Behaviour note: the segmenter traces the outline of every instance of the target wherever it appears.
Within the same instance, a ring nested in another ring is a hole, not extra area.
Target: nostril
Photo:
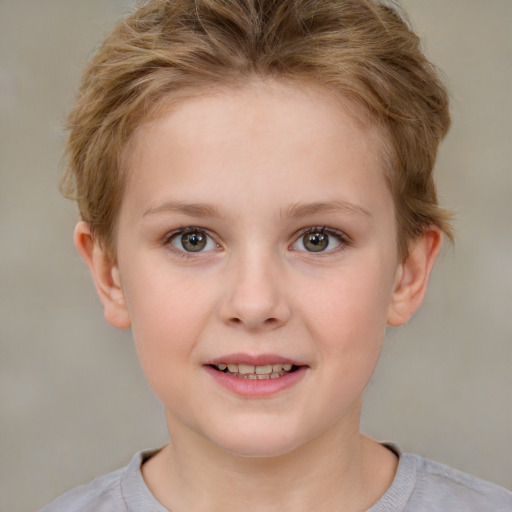
[[[258,328],[257,324],[252,325],[250,322],[245,321],[238,317],[231,317],[228,321],[232,326],[236,326],[245,325],[249,328]],[[259,324],[260,328],[264,326],[270,328],[276,327],[279,323],[279,319],[275,317],[269,317]]]

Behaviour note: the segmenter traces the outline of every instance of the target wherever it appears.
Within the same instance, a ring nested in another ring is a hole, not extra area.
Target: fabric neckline
[[[403,453],[396,443],[381,443],[387,448],[394,452],[399,458],[396,474],[391,485],[376,503],[365,512],[398,512],[404,509],[410,499],[416,485],[418,468],[416,457],[412,455]],[[143,463],[162,449],[157,449],[140,451],[134,456],[124,472],[120,482],[123,499],[129,512],[170,512],[153,495],[143,478],[141,468]]]

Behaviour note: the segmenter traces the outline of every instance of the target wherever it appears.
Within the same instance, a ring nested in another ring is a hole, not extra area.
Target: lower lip
[[[293,372],[284,375],[278,378],[270,379],[249,379],[237,377],[214,369],[208,365],[203,367],[214,380],[220,385],[231,392],[244,397],[251,398],[262,398],[271,396],[279,393],[297,384],[305,375],[308,367],[302,366]]]

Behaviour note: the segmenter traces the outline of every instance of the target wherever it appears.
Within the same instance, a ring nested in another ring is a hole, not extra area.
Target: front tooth
[[[292,364],[284,364],[283,366],[283,370],[288,371],[290,371],[292,368]]]
[[[229,371],[229,372],[233,373],[237,373],[239,369],[239,366],[236,364],[231,364],[233,363],[229,364],[228,363],[227,367]]]
[[[283,370],[283,364],[273,364],[272,366],[272,370],[274,373],[279,372]]]
[[[238,372],[243,375],[248,374],[254,373],[255,371],[255,366],[251,365],[239,364],[238,367]]]
[[[272,372],[273,370],[273,365],[264,365],[260,366],[256,366],[255,369],[256,374],[260,375],[273,373]]]

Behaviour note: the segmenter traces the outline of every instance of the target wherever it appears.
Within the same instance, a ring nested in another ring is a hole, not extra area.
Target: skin
[[[378,129],[355,119],[346,108],[320,87],[297,88],[274,82],[257,82],[243,89],[219,91],[185,100],[157,119],[139,126],[126,152],[129,178],[118,221],[115,264],[109,261],[83,221],[76,228],[75,243],[92,272],[108,321],[117,328],[132,328],[141,365],[152,388],[164,404],[171,443],[143,466],[143,477],[161,504],[176,512],[188,510],[337,511],[366,510],[386,491],[394,476],[397,460],[390,451],[359,433],[362,395],[377,363],[386,327],[406,323],[422,302],[430,272],[441,245],[441,233],[433,227],[415,241],[405,262],[398,258],[394,206],[381,169]],[[267,396],[242,396],[221,385],[205,364],[233,354],[285,358],[302,364],[302,375],[293,385]],[[205,250],[191,253],[184,250],[179,229],[198,226],[209,238]],[[331,244],[324,251],[310,252],[304,244],[304,230],[324,227]]]

